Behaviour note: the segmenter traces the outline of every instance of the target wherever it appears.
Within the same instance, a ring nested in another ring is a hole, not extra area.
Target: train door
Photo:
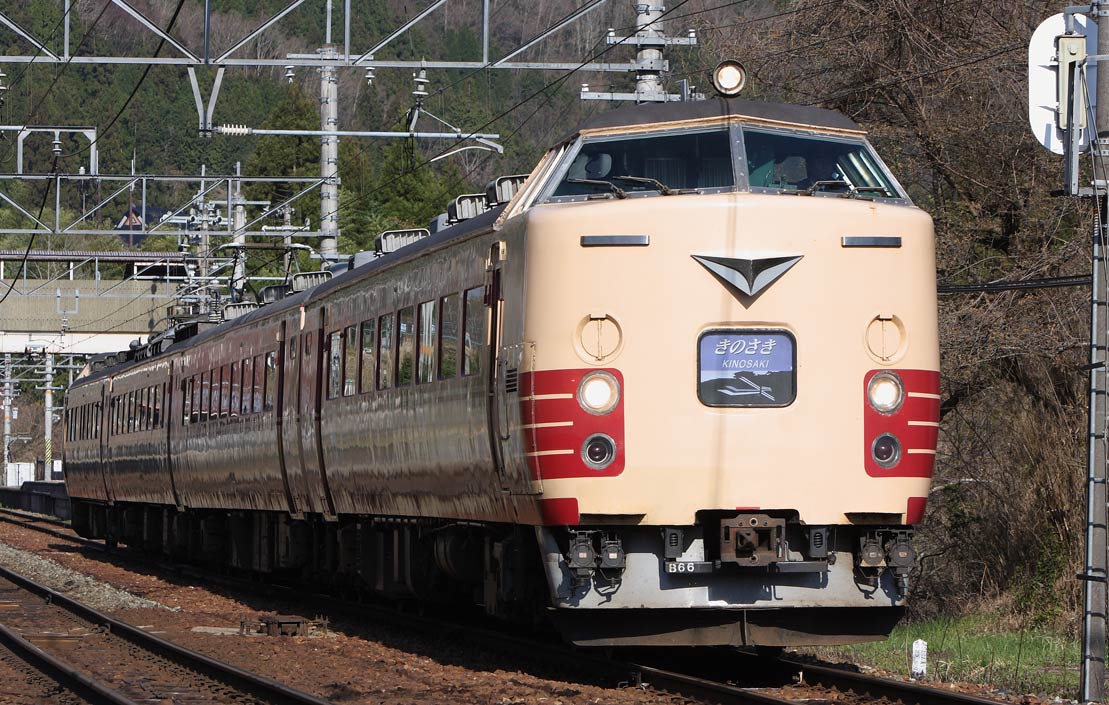
[[[304,477],[304,470],[301,461],[299,430],[300,393],[300,329],[296,319],[282,322],[282,330],[275,362],[276,370],[268,370],[268,360],[264,361],[267,366],[265,374],[278,373],[277,407],[274,412],[278,429],[278,444],[291,511],[294,516],[299,516],[306,512],[316,511],[310,499]]]
[[[532,482],[527,466],[521,426],[520,401],[521,395],[530,396],[530,392],[521,389],[521,371],[530,369],[531,345],[518,342],[522,332],[515,329],[506,319],[505,291],[520,292],[523,284],[505,287],[505,242],[496,242],[491,247],[485,282],[485,303],[488,309],[488,348],[489,352],[487,390],[489,436],[493,455],[503,488],[515,494],[540,492],[538,477]],[[532,375],[522,375],[526,383],[530,383]]]
[[[167,376],[162,385],[162,390],[163,397],[160,402],[160,407],[165,430],[165,446],[166,450],[165,465],[170,481],[170,486],[175,504],[179,509],[183,507],[176,485],[175,469],[173,448],[174,440],[174,430],[179,428],[183,417],[183,398],[174,392],[178,383],[176,378],[181,377],[180,369],[182,365],[171,360],[168,365]],[[175,403],[182,404],[181,408],[175,408]]]
[[[325,315],[321,307],[307,313],[302,340],[302,353],[300,363],[300,408],[299,425],[301,461],[308,490],[314,502],[326,517],[334,517],[334,506],[327,483],[321,444],[320,421],[325,369],[326,346]]]
[[[114,500],[107,464],[110,456],[108,446],[109,437],[112,426],[111,421],[113,409],[111,403],[111,378],[101,385],[101,398],[100,431],[98,440],[97,465],[100,471],[104,487],[105,495],[109,502]]]

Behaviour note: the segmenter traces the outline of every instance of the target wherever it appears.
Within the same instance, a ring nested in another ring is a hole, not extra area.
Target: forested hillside
[[[739,58],[751,72],[746,97],[836,108],[864,125],[899,179],[936,221],[941,284],[962,284],[1086,273],[1092,216],[1086,203],[1048,195],[1062,183],[1062,162],[1037,146],[1026,124],[1026,46],[1034,26],[1063,6],[1041,1],[997,5],[963,0],[675,0],[667,30],[679,35],[696,28],[701,44],[694,50],[670,49],[671,82],[685,77],[707,88],[707,70],[721,57]],[[922,557],[915,608],[921,613],[1000,607],[1014,622],[1076,629],[1084,517],[1087,289],[1076,287],[941,295],[944,393],[941,455],[921,541]],[[464,129],[499,132],[507,149],[503,157],[464,155],[412,173],[411,165],[435,153],[436,145],[344,140],[341,146],[341,250],[358,250],[385,226],[426,223],[461,188],[482,187],[491,176],[528,170],[544,147],[583,116],[609,106],[577,100],[581,82],[628,89],[632,77],[524,72],[434,72],[429,110]],[[122,112],[145,67],[5,66],[11,88],[0,112],[1,122],[92,124],[101,128],[102,172],[126,173],[134,155],[139,172],[229,173],[239,161],[247,174],[318,174],[318,142],[299,138],[200,138],[185,69],[154,68]],[[215,115],[216,122],[318,129],[316,74],[302,70],[290,84],[274,70],[228,70]],[[392,45],[380,58],[480,59],[480,0],[452,0],[427,22]],[[341,129],[393,129],[412,103],[410,71],[380,69],[372,86],[360,71],[340,72]],[[606,27],[625,28],[635,20],[630,2],[614,0],[525,54],[526,58],[581,62],[602,49]],[[74,44],[85,37],[85,52],[105,53],[140,45],[153,51],[155,38],[100,0],[76,0]],[[572,4],[540,0],[494,0],[493,56],[500,56],[563,16]],[[248,52],[266,58],[313,51],[323,42],[322,0],[309,0]],[[286,4],[285,0],[212,0],[219,14],[213,44],[217,52]],[[424,7],[424,2],[357,2],[352,44],[366,47]],[[5,12],[40,36],[49,36],[60,15],[59,0],[6,1]],[[173,32],[192,47],[200,44],[202,2],[185,0]],[[164,27],[170,22],[177,0],[134,0]],[[33,142],[29,163],[40,172],[52,168],[49,140]],[[4,53],[26,53],[28,47],[11,33],[0,33]],[[118,242],[69,239],[51,246],[118,247]],[[0,170],[13,170],[14,149],[0,142]],[[13,185],[13,196],[32,202],[41,191]],[[0,207],[0,223],[16,223],[12,210]],[[618,47],[611,56],[628,61],[632,50]],[[25,247],[23,235],[0,245]],[[76,170],[79,158],[58,168]]]

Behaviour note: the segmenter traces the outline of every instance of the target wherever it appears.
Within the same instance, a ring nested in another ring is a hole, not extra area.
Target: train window
[[[142,398],[144,405],[142,416],[144,422],[142,426],[143,430],[151,430],[154,426],[153,414],[154,398],[154,389],[152,386],[144,389],[142,394]]]
[[[328,388],[327,399],[335,399],[341,395],[343,380],[343,331],[335,331],[329,334],[328,343]]]
[[[219,413],[220,373],[220,369],[216,368],[210,371],[210,382],[208,390],[208,403],[207,407],[209,419],[218,418]]]
[[[230,374],[231,378],[230,385],[230,406],[229,411],[231,416],[238,416],[240,407],[241,376],[241,372],[238,362],[233,362],[230,366]]]
[[[429,301],[420,304],[418,308],[417,374],[417,382],[422,384],[434,381],[435,377],[435,366],[437,335],[437,322],[436,301]]]
[[[289,358],[290,362],[295,362],[297,358],[297,337],[295,336],[289,340]]]
[[[127,400],[125,410],[125,425],[126,423],[125,433],[133,433],[136,427],[137,413],[137,406],[135,402],[135,391],[127,392]]]
[[[486,341],[485,329],[486,315],[484,304],[484,286],[466,290],[464,298],[464,327],[463,334],[464,344],[463,375],[467,376],[479,373],[481,365],[481,350]]]
[[[275,404],[277,380],[276,367],[276,351],[267,352],[265,357],[264,380],[264,389],[263,410],[268,411],[272,410]]]
[[[308,332],[305,336],[304,353],[304,358],[309,358],[312,356],[313,348],[313,336],[312,332]]]
[[[102,424],[102,402],[97,402],[95,406],[96,411],[93,438],[100,439],[100,432]]]
[[[137,391],[137,398],[138,414],[136,430],[139,431],[149,430],[150,426],[150,388],[146,387]]]
[[[664,189],[732,189],[736,184],[727,127],[709,130],[686,131],[598,139],[585,141],[566,169],[561,181],[551,196],[552,200],[567,197],[580,199],[592,195],[615,197],[615,187],[626,193],[661,194]]]
[[[412,385],[414,377],[416,332],[415,325],[415,311],[413,307],[408,307],[401,310],[398,315],[398,386]]]
[[[900,198],[892,180],[872,155],[863,141],[838,139],[827,136],[789,134],[744,128],[743,133],[749,184],[753,190],[764,189],[818,193],[844,193],[858,192],[867,197]]]
[[[190,378],[183,381],[181,386],[182,396],[182,424],[186,424],[190,422],[190,418],[192,402],[192,379]]]
[[[241,366],[242,381],[241,402],[241,414],[244,415],[251,413],[253,404],[252,400],[253,392],[253,382],[254,382],[252,365],[253,359],[249,357],[242,361]]]
[[[221,369],[220,404],[220,415],[224,417],[228,416],[230,408],[230,402],[231,396],[230,392],[231,380],[231,376],[229,366],[223,365]]]
[[[375,321],[372,319],[367,321],[363,321],[361,325],[361,347],[360,394],[372,391],[374,383],[375,365]]]
[[[210,408],[210,398],[211,390],[210,386],[211,380],[211,371],[202,373],[200,377],[201,381],[200,397],[201,401],[200,416],[199,420],[203,422],[207,421]]]
[[[263,399],[266,386],[266,368],[258,356],[255,356],[253,361],[254,373],[254,387],[253,391],[254,403],[253,412],[258,413],[263,412]],[[276,351],[274,354],[276,361]]]
[[[165,383],[154,386],[153,422],[152,420],[153,427],[157,429],[162,427],[162,408]]]
[[[395,355],[394,357],[394,349],[393,328],[394,324],[393,316],[391,314],[379,317],[378,324],[378,374],[377,385],[378,389],[387,389],[393,387]]]
[[[440,305],[441,316],[439,330],[439,379],[445,379],[455,377],[458,372],[458,353],[460,321],[460,295],[456,293],[440,298]]]
[[[357,326],[348,326],[345,331],[345,339],[344,348],[345,352],[344,367],[343,396],[350,396],[355,393],[358,374],[359,349],[357,337]]]
[[[194,375],[192,379],[192,400],[190,414],[191,421],[195,423],[202,419],[201,412],[203,396],[201,386],[201,379],[200,375]]]

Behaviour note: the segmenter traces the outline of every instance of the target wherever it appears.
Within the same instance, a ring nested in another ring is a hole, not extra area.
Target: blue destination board
[[[777,407],[789,405],[795,399],[796,359],[794,338],[788,332],[768,330],[711,331],[702,335],[699,341],[698,361],[699,373],[698,395],[703,404],[713,406],[758,407]]]

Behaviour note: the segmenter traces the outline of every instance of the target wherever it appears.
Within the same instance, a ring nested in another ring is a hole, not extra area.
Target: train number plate
[[[792,403],[796,395],[796,344],[791,333],[781,330],[714,330],[702,333],[698,345],[698,396],[702,403],[716,407],[782,407]]]
[[[712,562],[690,561],[677,561],[671,560],[665,562],[665,572],[669,574],[701,574],[712,573],[714,566]]]

